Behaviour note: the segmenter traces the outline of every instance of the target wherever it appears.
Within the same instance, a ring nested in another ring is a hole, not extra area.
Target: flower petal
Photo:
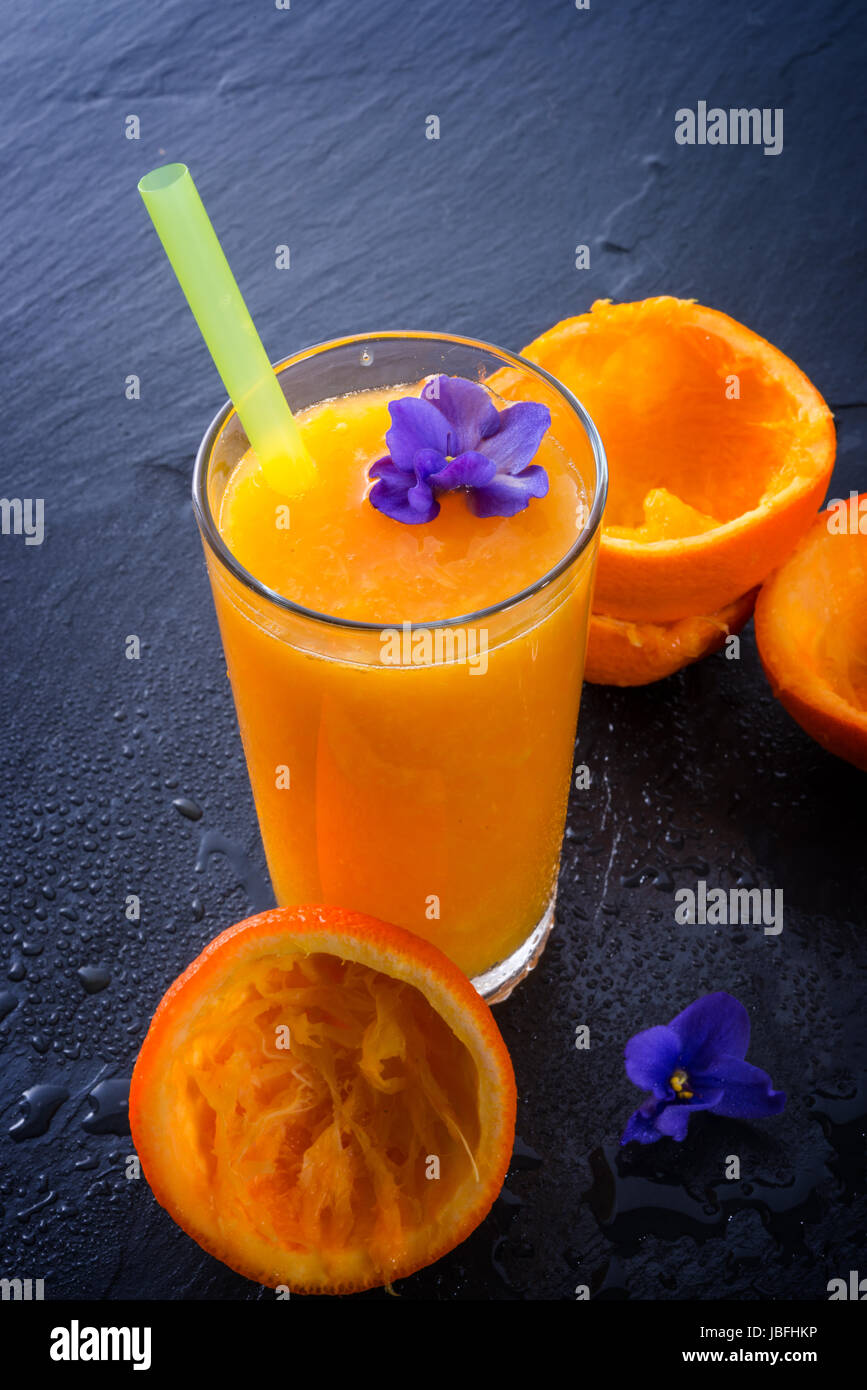
[[[381,495],[387,493],[397,496],[403,496],[416,480],[416,473],[406,473],[396,467],[387,455],[374,463],[368,470],[368,477],[373,478],[379,478],[384,486],[380,490]]]
[[[422,448],[414,456],[413,471],[418,481],[430,478],[448,465],[445,456],[437,450],[430,448]]]
[[[688,1072],[704,1072],[718,1056],[744,1057],[748,1048],[750,1033],[749,1015],[742,1004],[726,992],[720,991],[703,996],[678,1014],[668,1025],[680,1039],[682,1064]]]
[[[439,503],[435,501],[433,491],[429,483],[424,480],[419,480],[407,491],[407,500],[414,513],[420,516],[423,521],[431,520],[440,510]]]
[[[496,463],[498,473],[516,474],[530,464],[551,421],[550,411],[544,406],[535,402],[519,402],[498,413],[499,428],[478,445],[479,449]]]
[[[525,509],[532,497],[545,497],[549,486],[546,472],[541,466],[532,465],[515,476],[505,473],[497,472],[490,483],[475,489],[468,498],[470,508],[477,517],[512,516]]]
[[[665,1106],[665,1102],[651,1099],[642,1103],[629,1119],[620,1140],[622,1146],[634,1140],[640,1143],[645,1144],[656,1142],[661,1136],[656,1126],[656,1119]]]
[[[680,1042],[677,1036],[669,1027],[658,1025],[638,1033],[629,1040],[624,1051],[627,1076],[640,1088],[651,1091],[660,1099],[674,1096],[669,1080],[679,1063]]]
[[[682,1094],[677,1099],[678,1108],[693,1110],[711,1109],[722,1099],[723,1093],[722,1088],[714,1079],[703,1077],[696,1079],[690,1076],[691,1099],[685,1101]]]
[[[445,452],[451,457],[476,449],[480,442],[497,429],[500,416],[487,390],[479,384],[463,378],[441,375],[426,383],[421,396],[437,406],[449,425],[449,445]]]
[[[416,454],[421,450],[433,450],[444,456],[448,453],[449,427],[444,417],[434,404],[422,398],[406,397],[390,402],[388,407],[392,424],[385,437],[391,458],[397,468],[405,472],[412,472]]]
[[[710,1107],[716,1114],[737,1118],[755,1118],[781,1113],[787,1100],[785,1093],[773,1089],[771,1078],[765,1071],[736,1057],[722,1057],[716,1059],[708,1073],[695,1077],[695,1085],[703,1088],[720,1087],[722,1096]]]
[[[713,1110],[724,1094],[719,1087],[705,1083],[703,1078],[703,1086],[696,1090],[692,1099],[688,1101],[680,1099],[665,1105],[657,1120],[657,1127],[663,1134],[680,1142],[685,1138],[690,1115],[695,1112],[705,1110]]]
[[[720,1089],[710,1090],[690,1101],[648,1098],[631,1117],[621,1139],[621,1144],[637,1139],[643,1143],[650,1143],[661,1137],[669,1137],[679,1142],[685,1140],[690,1114],[702,1110],[712,1110],[722,1096]]]
[[[370,469],[370,476],[377,476],[378,480],[370,491],[368,500],[378,510],[394,520],[410,524],[418,524],[434,519],[441,508],[426,483],[416,481],[414,475],[403,473],[387,460],[381,460]],[[425,489],[426,495],[420,489]]]
[[[687,1104],[672,1104],[663,1108],[656,1120],[656,1126],[660,1134],[680,1142],[686,1138],[691,1109]]]
[[[462,487],[479,488],[495,477],[496,467],[492,461],[479,452],[470,451],[463,453],[443,465],[430,480],[438,491],[447,491]]]

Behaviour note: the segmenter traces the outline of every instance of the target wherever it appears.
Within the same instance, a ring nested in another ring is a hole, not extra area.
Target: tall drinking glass
[[[458,598],[441,618],[411,623],[397,610],[388,622],[348,619],[308,608],[271,589],[233,554],[220,526],[225,492],[249,445],[234,409],[227,403],[212,422],[197,453],[193,493],[246,759],[274,891],[279,904],[319,902],[354,909],[403,926],[439,945],[466,973],[489,1002],[504,998],[538,960],[552,925],[606,478],[605,454],[596,429],[582,406],[555,378],[517,356],[482,342],[428,333],[389,333],[331,341],[291,356],[274,368],[296,419],[327,402],[338,431],[342,404],[370,391],[408,395],[425,379],[440,373],[483,382],[508,400],[532,398],[549,406],[552,433],[583,484],[583,503],[573,519],[566,551],[529,585],[485,607],[463,613]],[[323,487],[328,487],[328,460],[318,457]]]

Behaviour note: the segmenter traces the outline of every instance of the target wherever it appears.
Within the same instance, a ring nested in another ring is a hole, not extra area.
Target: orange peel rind
[[[598,427],[608,456],[610,483],[599,554],[594,607],[599,613],[631,622],[665,623],[721,610],[764,580],[785,558],[824,500],[837,446],[831,413],[821,395],[795,363],[763,338],[725,314],[690,301],[664,296],[626,304],[596,301],[589,312],[559,323],[523,348],[523,355],[555,376],[582,401]]]
[[[590,618],[585,678],[589,683],[627,687],[645,685],[662,679],[720,649],[729,635],[738,633],[752,615],[757,593],[755,589],[712,615],[677,620],[667,624],[630,622],[595,613]]]
[[[130,1123],[137,1152],[155,1197],[198,1244],[238,1272],[262,1284],[298,1292],[347,1293],[389,1283],[437,1260],[472,1233],[499,1194],[513,1149],[516,1097],[512,1065],[492,1013],[462,972],[438,948],[402,929],[337,908],[311,906],[275,909],[243,921],[216,938],[172,985],[158,1007],[135,1066],[130,1093]]]
[[[774,694],[800,726],[826,750],[867,771],[867,493],[863,493],[853,511],[862,518],[863,532],[857,525],[841,533],[833,529],[832,508],[820,513],[788,559],[779,567],[761,589],[755,610],[755,629],[760,658]]]

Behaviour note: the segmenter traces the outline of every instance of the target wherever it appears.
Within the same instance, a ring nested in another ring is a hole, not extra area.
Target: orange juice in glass
[[[318,482],[290,500],[269,487],[230,404],[219,413],[202,442],[195,467],[194,500],[270,874],[278,903],[320,902],[351,908],[402,925],[437,944],[466,972],[489,1001],[503,999],[535,963],[551,930],[606,476],[604,452],[593,423],[571,394],[544,371],[503,350],[472,340],[425,333],[392,333],[338,340],[298,353],[274,369],[317,468]],[[370,469],[386,455],[394,402],[425,396],[454,380],[482,384],[495,410],[528,400],[546,407],[551,419],[533,458],[533,470],[545,470],[548,490],[513,515],[480,515],[468,505],[468,487],[437,493],[429,519],[406,523],[374,505]]]

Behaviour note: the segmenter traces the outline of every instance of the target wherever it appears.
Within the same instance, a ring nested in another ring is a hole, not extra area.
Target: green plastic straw
[[[159,167],[141,178],[138,188],[171,264],[269,485],[283,495],[298,495],[314,482],[317,473],[187,167],[177,163]]]

